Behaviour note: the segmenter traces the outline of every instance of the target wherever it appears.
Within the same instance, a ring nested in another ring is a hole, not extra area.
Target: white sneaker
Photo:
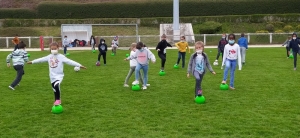
[[[139,81],[136,80],[131,84],[135,85],[139,84]]]
[[[15,90],[12,86],[8,86],[11,90]]]
[[[142,89],[145,90],[148,88],[145,86],[144,85]]]
[[[146,84],[146,86],[150,86],[150,84]]]
[[[129,85],[128,84],[124,84],[124,87],[129,87]]]

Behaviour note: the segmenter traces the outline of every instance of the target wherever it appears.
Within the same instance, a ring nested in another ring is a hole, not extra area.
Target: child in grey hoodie
[[[149,59],[150,61],[151,59],[154,64],[156,60],[154,54],[148,49],[143,48],[144,46],[145,45],[141,42],[138,42],[136,46],[136,50],[137,49],[135,53],[129,57],[123,60],[131,60],[136,59],[137,63],[135,70],[135,80],[132,84],[134,85],[139,84],[139,73],[142,68],[143,70],[144,75],[143,90],[147,89],[148,77],[148,69]]]
[[[21,80],[23,75],[24,75],[24,63],[28,61],[27,51],[26,53],[25,49],[26,45],[22,40],[18,45],[18,49],[17,49],[8,55],[6,59],[7,65],[7,67],[10,67],[10,60],[12,59],[13,66],[16,71],[17,71],[17,75],[15,79],[9,87],[10,89],[15,90],[15,86],[19,84]]]
[[[205,70],[206,66],[212,74],[216,74],[213,70],[210,64],[207,54],[203,52],[204,50],[204,44],[202,41],[198,41],[195,43],[195,47],[196,53],[192,54],[190,58],[188,66],[187,77],[189,78],[191,73],[193,74],[196,80],[195,91],[195,97],[200,96],[202,96],[202,90],[201,85],[205,72],[206,72]]]

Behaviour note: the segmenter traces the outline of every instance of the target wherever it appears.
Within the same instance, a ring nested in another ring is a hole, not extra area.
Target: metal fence
[[[246,33],[245,36],[247,39],[250,45],[258,45],[277,44],[281,44],[286,40],[288,36],[292,36],[291,35],[290,33]],[[134,35],[128,36],[129,35],[125,36],[119,36],[119,42],[121,47],[129,47],[132,42],[136,42],[136,40],[142,41],[144,43],[149,47],[155,47],[160,40],[160,36],[158,35],[137,35],[139,36]],[[202,41],[208,46],[217,46],[222,34],[195,34],[194,37],[195,37],[195,41]],[[34,36],[32,37],[19,37],[21,41],[24,41],[27,45],[28,48],[39,48],[40,46],[40,37]],[[0,48],[13,48],[14,46],[15,45],[11,42],[14,37],[0,37]],[[44,37],[44,41],[45,47],[49,47],[48,46],[51,42],[55,41],[61,44],[61,37],[45,36]],[[110,45],[111,41],[112,41],[114,36],[96,36],[95,35],[97,43],[101,39],[99,38],[103,38],[105,39],[107,44]],[[236,39],[237,41],[240,36],[240,34],[234,34],[236,35]],[[191,46],[195,42],[189,42]],[[168,36],[169,39],[173,36]],[[173,43],[175,42],[171,42],[169,43]]]

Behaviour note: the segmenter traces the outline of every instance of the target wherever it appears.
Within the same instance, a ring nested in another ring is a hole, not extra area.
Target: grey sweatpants
[[[19,84],[21,80],[23,75],[24,75],[24,72],[23,65],[15,65],[14,68],[17,72],[17,75],[15,79],[10,86],[13,87],[14,87]]]
[[[129,79],[132,75],[135,70],[136,66],[130,66],[130,69],[127,76],[126,77],[124,84],[128,84],[128,81]],[[142,77],[139,77],[142,84],[143,84],[143,82]],[[141,76],[142,76],[140,71],[139,74]]]
[[[195,97],[199,95],[200,97],[202,94],[202,90],[201,85],[204,75],[204,73],[200,74],[199,72],[195,70],[193,73],[194,76],[196,80],[195,89]]]
[[[242,63],[245,63],[246,52],[246,48],[244,47],[240,47],[240,51],[242,60],[241,59]]]

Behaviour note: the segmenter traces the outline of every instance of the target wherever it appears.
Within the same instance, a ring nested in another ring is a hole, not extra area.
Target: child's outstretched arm
[[[67,58],[68,57],[62,56],[61,55],[62,59],[62,62],[72,66],[79,67],[85,69],[87,68],[83,66],[79,63]]]
[[[239,70],[243,69],[242,68],[241,58],[240,47],[238,45],[238,52],[237,50],[238,54],[238,62]]]
[[[10,67],[10,61],[13,56],[13,52],[9,54],[6,59],[7,65],[7,67]]]
[[[38,59],[36,59],[32,61],[28,61],[27,64],[33,64],[40,63],[47,62],[49,58],[49,56],[46,56]]]
[[[187,76],[188,78],[192,70],[193,58],[194,54],[193,53],[190,57],[190,58],[187,69]]]
[[[208,57],[207,54],[204,53],[204,54],[206,58],[205,57],[206,62],[206,66],[212,74],[216,74],[213,69],[211,65]]]
[[[137,58],[136,53],[133,54],[129,56],[130,57],[123,59],[125,60],[129,60],[136,59]]]
[[[167,42],[167,46],[170,47],[172,47],[172,45]]]
[[[148,49],[147,48],[148,52],[148,58],[149,56],[151,60],[154,64],[156,60],[156,59],[154,54]]]

